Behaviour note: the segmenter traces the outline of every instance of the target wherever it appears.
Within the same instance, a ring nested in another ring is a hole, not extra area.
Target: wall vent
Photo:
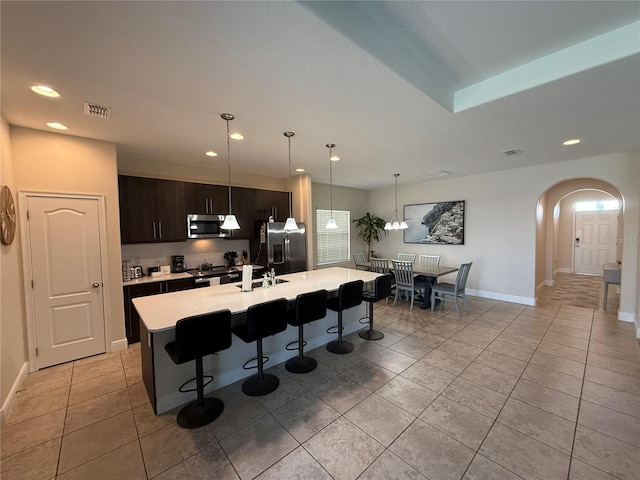
[[[452,175],[452,173],[448,171],[442,170],[438,171],[436,171],[423,174],[416,175],[416,177],[423,180],[427,180]]]
[[[111,108],[87,102],[84,102],[84,114],[94,117],[105,119],[109,119],[111,115]]]
[[[522,153],[523,152],[519,149],[508,149],[510,150],[505,150],[503,153],[508,156],[517,155]]]

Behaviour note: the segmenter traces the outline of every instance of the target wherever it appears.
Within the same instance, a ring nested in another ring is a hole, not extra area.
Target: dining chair
[[[435,267],[439,266],[440,256],[432,255],[425,255],[421,254],[418,258],[418,265],[421,266],[431,267]]]
[[[470,313],[466,300],[466,295],[465,291],[466,283],[472,262],[461,264],[454,284],[443,282],[437,283],[431,287],[431,309],[434,310],[436,293],[442,302],[444,309],[444,300],[446,295],[454,296],[455,304],[458,315],[461,316],[461,314],[458,302],[458,298],[462,298],[466,311]]]
[[[393,306],[396,304],[401,292],[407,292],[410,297],[410,310],[412,310],[416,291],[422,291],[425,287],[425,282],[422,280],[416,280],[413,269],[413,263],[410,261],[404,261],[392,260],[394,275],[395,273],[396,285],[396,289]]]
[[[408,261],[412,263],[415,261],[416,255],[417,254],[411,253],[399,253],[398,256],[398,260],[401,261]]]
[[[356,269],[362,270],[366,270],[366,267],[363,266],[364,263],[366,263],[365,254],[363,253],[355,253],[352,255],[355,265]]]
[[[385,274],[383,275],[389,274],[392,276],[391,289],[391,295],[395,294],[395,277],[391,271],[390,271],[388,259],[374,258],[370,258],[371,267],[371,271],[376,273]],[[388,303],[388,299],[387,297],[386,303]]]

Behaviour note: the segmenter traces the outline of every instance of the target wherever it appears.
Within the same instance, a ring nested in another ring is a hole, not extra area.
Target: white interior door
[[[577,273],[602,275],[603,264],[616,262],[617,215],[619,211],[584,211],[575,213],[575,239],[574,272]]]
[[[37,354],[37,367],[41,368],[105,352],[105,323],[103,305],[100,228],[97,199],[64,197],[28,196],[27,200],[30,250],[32,271],[33,305]]]

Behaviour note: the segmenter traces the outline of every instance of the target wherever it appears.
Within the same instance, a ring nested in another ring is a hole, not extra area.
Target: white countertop
[[[289,281],[267,288],[257,288],[250,292],[242,292],[238,283],[234,283],[143,297],[133,299],[133,303],[146,327],[150,333],[174,328],[177,321],[186,317],[228,308],[232,313],[240,313],[246,311],[251,305],[283,297],[292,300],[302,293],[323,289],[330,291],[337,290],[341,284],[355,280],[372,281],[380,275],[373,272],[337,267],[282,275],[277,278]]]
[[[123,282],[122,286],[129,286],[163,281],[167,281],[183,279],[188,278],[193,278],[193,276],[186,272],[181,273],[175,273],[167,274],[156,276],[145,276],[137,279],[133,279],[129,281]]]

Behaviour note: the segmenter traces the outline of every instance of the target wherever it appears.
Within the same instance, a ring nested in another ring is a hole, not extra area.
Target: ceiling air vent
[[[416,175],[418,179],[419,178],[423,180],[427,180],[442,177],[448,176],[452,175],[452,173],[448,171],[442,170],[439,171],[429,172],[430,173]]]
[[[508,156],[517,155],[522,153],[523,152],[519,149],[512,149],[508,150],[505,150],[503,153]]]
[[[111,114],[111,108],[87,102],[84,102],[84,114],[94,117],[105,119],[109,119]]]

